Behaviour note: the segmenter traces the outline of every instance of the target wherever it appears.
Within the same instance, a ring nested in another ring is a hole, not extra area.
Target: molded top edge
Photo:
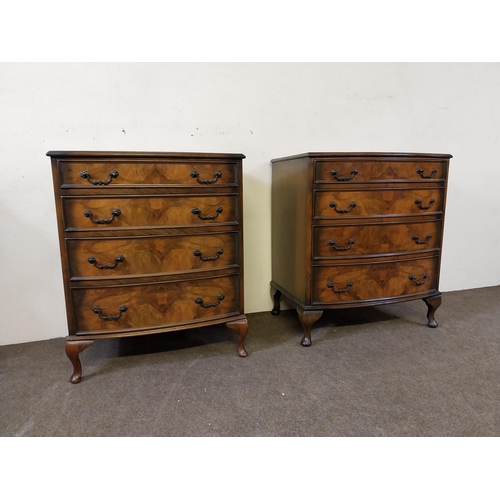
[[[239,153],[226,153],[174,152],[150,152],[128,151],[63,151],[51,150],[46,153],[47,156],[55,158],[105,158],[165,158],[167,159],[172,158],[187,159],[191,158],[202,159],[242,159],[247,157],[243,154]]]
[[[333,157],[337,158],[376,157],[403,158],[409,158],[413,157],[420,158],[430,158],[449,159],[453,156],[449,154],[429,153],[420,153],[374,152],[309,152],[300,154],[289,156],[272,159],[271,162],[276,162],[286,160],[302,158],[320,158]]]

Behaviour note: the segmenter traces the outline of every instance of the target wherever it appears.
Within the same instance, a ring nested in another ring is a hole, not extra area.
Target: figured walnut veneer
[[[448,170],[451,155],[438,154],[382,153],[324,153],[296,155],[272,160],[272,287],[275,291],[273,314],[279,314],[282,293],[295,305],[304,330],[302,345],[311,346],[311,328],[326,309],[368,306],[423,298],[428,307],[427,317],[430,328],[438,326],[433,314],[442,301],[438,289]]]
[[[214,160],[209,162],[202,159],[198,160],[191,158],[184,162],[181,158],[170,160],[166,158],[161,161],[156,161],[145,158],[140,162],[123,161],[118,159],[111,165],[107,162],[72,159],[59,161],[59,175],[63,186],[77,188],[87,187],[87,184],[82,183],[82,178],[88,179],[88,182],[112,183],[114,187],[125,187],[133,185],[141,186],[150,185],[182,186],[189,189],[197,186],[201,183],[223,185],[237,185],[237,160]],[[110,176],[110,172],[117,173]]]
[[[441,247],[442,222],[432,221],[428,222],[396,222],[374,223],[359,225],[341,225],[315,226],[312,231],[313,243],[313,259],[332,259],[340,256],[348,259],[353,257],[386,254],[394,254],[424,252],[431,250],[437,250]]]
[[[239,266],[239,231],[217,233],[206,233],[188,236],[179,235],[114,237],[110,238],[66,238],[70,276],[72,280],[90,277],[107,278],[124,276],[173,273]],[[108,266],[116,266],[115,272],[110,273]]]
[[[72,384],[81,381],[82,369],[79,355],[97,339],[151,334],[224,323],[238,334],[237,353],[244,358],[247,354],[243,344],[249,326],[244,312],[243,289],[242,167],[243,154],[48,151],[52,165],[69,333],[66,344],[66,352],[73,365]]]
[[[165,227],[233,223],[238,224],[238,213],[237,209],[238,197],[234,195],[212,196],[157,195],[153,196],[122,197],[70,198],[63,197],[63,203],[67,230],[94,230],[97,224],[110,228],[158,226]],[[118,212],[113,218],[113,210]],[[90,210],[92,217],[87,216]]]

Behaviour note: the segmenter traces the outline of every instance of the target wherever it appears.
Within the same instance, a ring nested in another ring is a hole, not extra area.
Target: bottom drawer
[[[239,275],[220,277],[185,281],[152,283],[94,288],[74,288],[72,292],[76,329],[76,334],[99,333],[109,333],[114,330],[119,331],[148,329],[187,323],[239,313]]]
[[[327,267],[314,266],[312,273],[313,281],[312,304],[362,301],[411,295],[437,289],[438,281],[438,269],[439,257],[431,258],[403,261],[368,263],[364,264],[331,266]]]

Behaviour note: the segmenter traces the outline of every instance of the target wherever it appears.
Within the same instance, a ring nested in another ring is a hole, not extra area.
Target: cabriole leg
[[[246,318],[237,321],[226,323],[227,327],[234,330],[238,332],[237,350],[239,357],[246,357],[248,354],[244,347],[244,341],[248,331],[249,326]]]
[[[301,345],[306,347],[312,345],[311,336],[311,329],[313,325],[322,315],[324,311],[305,311],[297,307],[297,313],[304,330],[304,335],[301,341]]]
[[[438,326],[437,322],[434,318],[434,314],[435,312],[441,304],[441,294],[437,294],[437,295],[423,299],[426,304],[428,308],[427,316],[428,322],[428,327],[434,328]]]
[[[279,315],[280,313],[280,301],[282,294],[282,292],[278,290],[277,289],[274,295],[274,306],[271,312],[271,314],[275,315]]]
[[[67,341],[65,349],[67,355],[73,365],[74,370],[72,375],[69,381],[74,384],[80,382],[82,374],[82,366],[79,358],[79,354],[93,344],[94,340],[84,340],[82,341]]]

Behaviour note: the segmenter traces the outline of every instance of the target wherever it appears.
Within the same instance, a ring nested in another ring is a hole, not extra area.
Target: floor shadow
[[[356,308],[348,308],[332,310],[325,310],[320,318],[313,324],[311,334],[313,344],[318,344],[322,342],[321,338],[314,334],[322,329],[331,330],[332,334],[337,338],[347,337],[358,334],[359,330],[348,328],[351,327],[388,322],[401,321],[401,320],[413,322],[403,312],[396,308],[388,306],[367,306]],[[290,309],[281,312],[276,318],[282,318],[282,321],[286,322],[288,327],[288,335],[292,334],[298,338],[302,338],[303,333],[303,329],[295,309]]]
[[[222,325],[210,326],[156,334],[113,339],[116,343],[116,356],[121,357],[182,350],[206,345],[210,345],[232,341],[236,343],[237,335],[223,324]]]
[[[355,308],[332,310],[326,310],[316,324],[318,326],[334,326],[338,327],[358,325],[388,321],[398,319],[401,317],[377,306],[372,306],[370,307]]]
[[[171,332],[110,339],[98,339],[91,348],[84,351],[81,356],[83,367],[83,376],[86,380],[103,374],[122,370],[125,362],[129,367],[131,362],[135,365],[134,357],[138,358],[137,363],[141,363],[139,356],[166,353],[171,353],[177,351],[188,351],[192,348],[227,343],[229,353],[236,355],[236,348],[237,334],[223,324]],[[233,348],[229,348],[230,343],[234,344]]]

